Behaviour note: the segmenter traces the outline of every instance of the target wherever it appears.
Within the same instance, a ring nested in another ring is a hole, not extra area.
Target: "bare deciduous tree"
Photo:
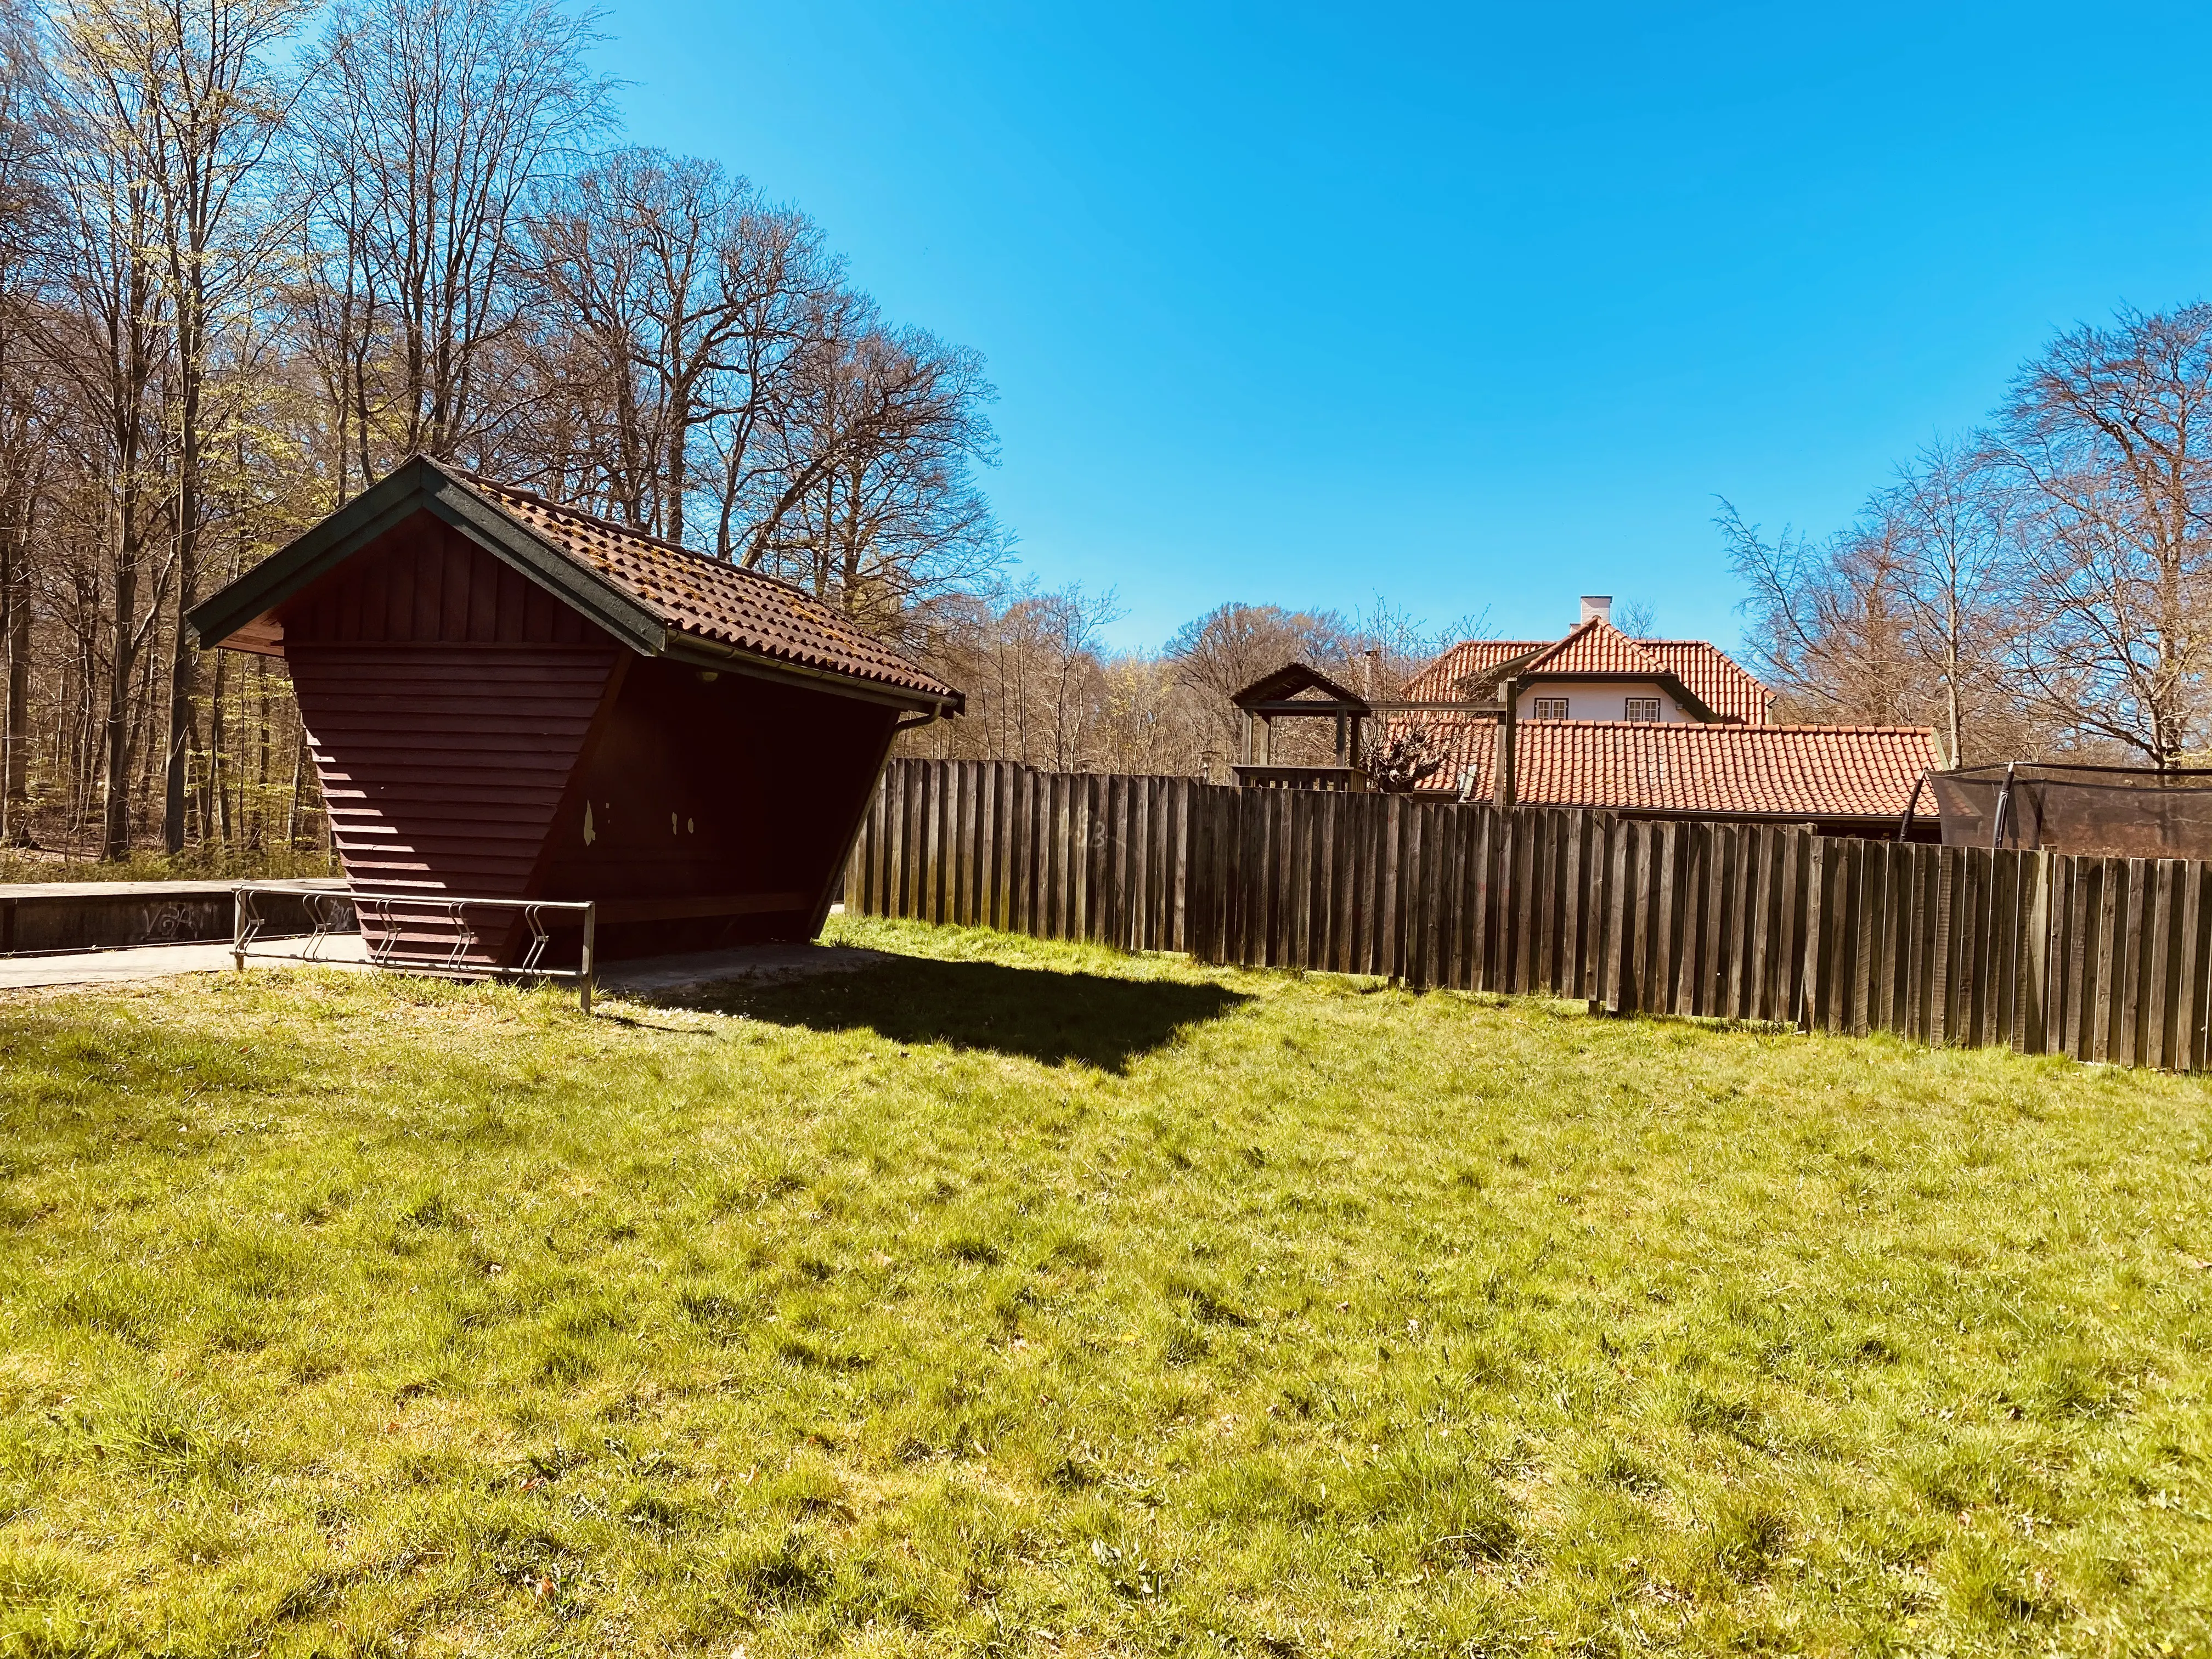
[[[516,279],[526,259],[525,209],[532,196],[610,121],[609,84],[589,70],[583,56],[595,38],[591,17],[562,10],[552,0],[342,0],[328,27],[329,66],[310,101],[302,179],[313,199],[314,276],[307,291],[325,377],[346,406],[358,480],[365,484],[408,453],[492,459],[518,394],[506,348],[518,325]]]
[[[295,710],[265,669],[201,657],[182,619],[207,582],[235,574],[416,449],[540,487],[664,538],[793,576],[875,627],[919,641],[1000,566],[1006,545],[976,483],[994,446],[980,358],[880,317],[799,213],[771,204],[714,164],[632,149],[592,152],[611,115],[607,87],[586,64],[593,20],[553,0],[339,0],[312,50],[297,39],[308,0],[49,0],[33,15],[0,0],[0,841],[30,834],[33,819],[73,847],[96,815],[101,850],[121,856],[151,802],[161,802],[165,846],[252,843],[274,823],[288,833],[313,805]],[[1059,748],[1072,753],[1089,741],[1097,658],[1088,638],[1070,648]]]
[[[1957,444],[1939,442],[1925,447],[1914,464],[1899,469],[1896,482],[1871,502],[1856,534],[1869,545],[1864,568],[1880,570],[1903,622],[1902,640],[1919,666],[1918,680],[1933,672],[1941,694],[1940,730],[1949,764],[1960,765],[1965,751],[1966,711],[1978,693],[1986,690],[2002,641],[2005,601],[2000,586],[2009,542],[2003,496],[1991,489],[1976,456]]]
[[[2166,314],[2124,310],[2110,326],[2084,326],[2064,334],[2021,374],[1987,442],[1986,465],[2009,491],[2021,623],[2007,660],[2021,694],[2063,726],[2124,747],[2163,769],[2212,740],[2212,306],[2196,304]]]
[[[173,342],[173,316],[161,257],[163,198],[146,164],[153,125],[147,88],[112,46],[109,19],[95,6],[64,5],[52,15],[51,64],[41,113],[52,142],[49,185],[57,199],[56,230],[45,246],[52,306],[46,313],[49,363],[76,383],[93,416],[85,428],[100,445],[94,467],[108,495],[112,571],[104,749],[103,854],[122,858],[131,845],[132,763],[139,752],[132,721],[132,679],[144,641],[158,614],[156,604],[140,605],[149,548],[158,535],[167,496],[162,385]],[[157,572],[155,601],[167,573]]]
[[[1020,755],[1062,771],[1084,766],[1090,738],[1103,716],[1104,680],[1102,661],[1104,630],[1121,615],[1113,590],[1092,595],[1078,584],[1059,591],[1044,591],[1032,583],[1018,591],[1000,614],[993,633],[984,695],[996,702],[999,719],[1010,726],[1004,737]]]
[[[1929,446],[1869,500],[1854,523],[1823,544],[1787,535],[1770,544],[1725,502],[1717,522],[1743,582],[1753,660],[1784,695],[1785,715],[1934,725],[1951,763],[2063,752],[2100,753],[2170,768],[2212,744],[2212,307],[2195,305],[2162,314],[2124,310],[2111,325],[2070,330],[2023,368],[1988,431]]]
[[[1428,725],[1415,721],[1395,727],[1362,758],[1362,769],[1377,792],[1387,793],[1408,793],[1443,769],[1449,758]]]
[[[995,459],[995,440],[981,407],[993,394],[976,353],[944,344],[921,330],[890,330],[875,320],[871,306],[848,300],[843,319],[805,351],[790,404],[777,412],[769,439],[775,460],[767,483],[774,492],[759,514],[743,562],[793,579],[872,627],[894,630],[908,611],[945,592],[986,579],[1002,563],[1006,548],[974,478],[974,469]]]
[[[302,0],[74,0],[69,38],[77,46],[81,72],[109,81],[108,104],[137,116],[110,126],[109,132],[132,145],[131,161],[154,185],[157,202],[158,255],[170,317],[173,384],[168,422],[177,449],[171,517],[173,621],[163,825],[164,845],[173,854],[185,847],[188,750],[196,739],[196,656],[185,615],[197,599],[208,481],[207,447],[215,433],[207,397],[219,314],[265,272],[278,219],[255,185],[297,94],[270,74],[264,56],[292,32],[307,9]]]
[[[1352,624],[1332,611],[1291,611],[1279,606],[1227,603],[1183,625],[1169,641],[1165,650],[1182,683],[1195,696],[1203,712],[1208,747],[1233,755],[1241,737],[1241,721],[1229,698],[1264,675],[1297,659],[1329,674],[1349,675],[1365,645]]]
[[[532,225],[540,322],[559,356],[550,372],[564,375],[562,405],[583,412],[588,423],[549,459],[560,470],[568,495],[605,501],[614,515],[669,541],[685,542],[691,500],[708,482],[697,471],[702,437],[720,436],[739,464],[763,413],[791,395],[789,371],[825,283],[804,219],[763,207],[744,179],[731,179],[717,164],[630,148],[607,153],[554,191]]]
[[[51,466],[40,413],[45,396],[36,363],[36,256],[52,224],[44,183],[46,142],[34,107],[41,74],[31,23],[11,0],[0,0],[0,846],[21,846],[28,838],[33,539],[41,484]]]

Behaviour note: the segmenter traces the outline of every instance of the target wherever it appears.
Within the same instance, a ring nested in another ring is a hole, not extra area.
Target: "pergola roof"
[[[1309,665],[1294,661],[1249,684],[1231,696],[1232,706],[1251,712],[1367,715],[1373,711],[1365,699]],[[1317,697],[1304,696],[1304,693],[1316,690],[1322,694]]]

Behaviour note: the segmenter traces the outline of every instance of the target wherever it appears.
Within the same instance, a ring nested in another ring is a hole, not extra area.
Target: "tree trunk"
[[[184,849],[190,754],[197,741],[196,653],[186,617],[196,599],[198,531],[201,508],[199,422],[200,415],[200,380],[188,356],[182,376],[180,469],[178,490],[177,584],[169,690],[169,707],[164,798],[163,839],[165,850],[173,856]]]
[[[306,746],[303,731],[295,749],[289,801],[286,822],[285,843],[288,852],[298,849],[299,823],[302,802]]]
[[[28,790],[31,621],[27,580],[29,504],[27,499],[0,531],[0,657],[5,663],[4,685],[0,685],[0,846],[31,846]]]
[[[138,557],[137,537],[130,522],[135,516],[134,491],[126,486],[115,585],[111,672],[105,727],[105,796],[100,857],[106,861],[127,858],[131,842],[131,678],[135,658],[134,623]]]

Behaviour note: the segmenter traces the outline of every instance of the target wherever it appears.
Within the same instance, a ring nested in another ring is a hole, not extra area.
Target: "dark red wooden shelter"
[[[962,710],[955,691],[804,590],[416,457],[190,613],[201,644],[283,657],[293,678],[343,866],[357,893],[589,900],[598,905],[599,955],[630,957],[814,936],[896,730]],[[478,927],[473,959],[511,963],[520,937],[514,925]]]

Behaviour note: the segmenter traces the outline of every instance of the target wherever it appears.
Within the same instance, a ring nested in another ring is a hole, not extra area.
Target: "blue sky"
[[[1581,6],[903,5],[884,0],[611,0],[604,52],[634,139],[715,157],[815,216],[889,314],[980,349],[989,358],[1004,457],[986,481],[1030,570],[1121,592],[1118,644],[1155,646],[1179,623],[1224,599],[1363,608],[1378,593],[1437,623],[1479,611],[1507,635],[1559,632],[1588,590],[1647,601],[1667,634],[1734,639],[1737,597],[1710,522],[1718,495],[1769,527],[1832,528],[1919,442],[1976,420],[2022,359],[2069,322],[2195,299],[2212,288],[2212,9],[2147,4],[2118,14],[2081,4]]]

